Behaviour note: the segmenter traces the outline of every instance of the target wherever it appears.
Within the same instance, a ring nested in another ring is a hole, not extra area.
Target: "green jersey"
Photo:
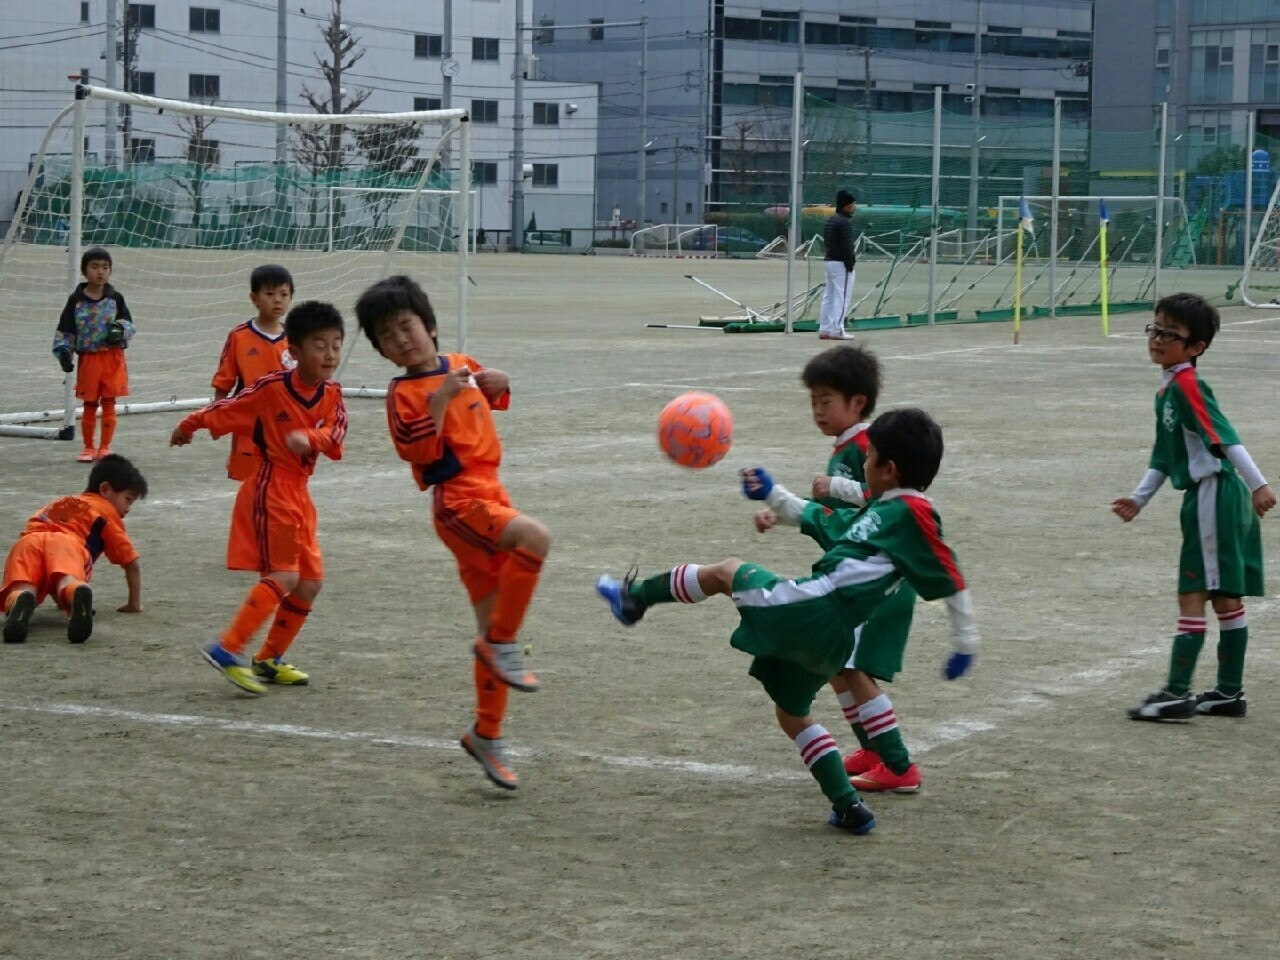
[[[1175,489],[1185,490],[1208,477],[1221,473],[1234,474],[1234,470],[1225,457],[1224,447],[1240,444],[1233,428],[1222,413],[1209,386],[1200,379],[1193,365],[1182,364],[1165,371],[1163,386],[1155,397],[1156,437],[1148,467],[1167,475]]]
[[[857,484],[862,496],[858,499],[846,499],[837,495],[842,484],[833,484],[831,495],[818,501],[824,506],[834,509],[846,509],[853,503],[860,505],[865,501],[865,466],[868,443],[868,423],[860,422],[837,437],[834,449],[828,461],[826,475],[831,478],[846,480]]]

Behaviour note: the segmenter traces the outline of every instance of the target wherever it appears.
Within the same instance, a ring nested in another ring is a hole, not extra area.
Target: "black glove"
[[[124,331],[124,327],[118,322],[110,322],[107,327],[106,340],[106,344],[110,346],[118,346],[123,344],[125,338]]]
[[[74,369],[74,364],[70,349],[64,348],[54,351],[56,357],[62,370],[66,373],[71,373]]]

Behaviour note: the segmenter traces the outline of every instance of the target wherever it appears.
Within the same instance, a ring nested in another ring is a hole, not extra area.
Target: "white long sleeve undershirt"
[[[1244,446],[1240,444],[1223,446],[1223,452],[1228,460],[1236,469],[1248,489],[1252,492],[1265,485],[1267,481]]]
[[[1149,468],[1139,484],[1129,496],[1143,509],[1166,480],[1166,474],[1153,468]]]
[[[863,485],[850,478],[831,476],[830,481],[830,496],[860,507],[868,503]]]

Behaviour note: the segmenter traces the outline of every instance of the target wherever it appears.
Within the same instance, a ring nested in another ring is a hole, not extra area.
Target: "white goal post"
[[[333,302],[348,319],[343,363],[338,374],[348,395],[378,396],[392,371],[363,348],[351,315],[355,299],[370,283],[393,272],[410,273],[426,287],[443,325],[456,322],[459,349],[465,349],[471,204],[456,199],[470,196],[470,123],[465,109],[340,115],[270,112],[164,99],[79,84],[74,102],[55,114],[36,153],[0,252],[0,330],[6,345],[8,375],[0,380],[0,435],[71,439],[79,411],[72,375],[63,376],[51,351],[59,314],[80,278],[80,256],[88,247],[106,247],[113,260],[111,284],[126,298],[138,332],[126,351],[131,395],[116,408],[122,413],[186,409],[209,402],[210,381],[228,330],[251,317],[249,273],[263,263],[279,263],[292,272],[296,302],[313,298]],[[99,164],[86,139],[104,137],[100,110],[125,111],[130,140],[117,163]],[[334,237],[360,236],[349,250]]]
[[[1280,304],[1280,222],[1277,218],[1277,201],[1280,196],[1280,183],[1276,185],[1252,243],[1239,284],[1242,301],[1246,306],[1257,309],[1276,309]]]

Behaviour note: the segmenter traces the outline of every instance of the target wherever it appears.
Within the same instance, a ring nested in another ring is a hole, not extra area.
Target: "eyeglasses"
[[[1147,324],[1143,330],[1149,340],[1155,340],[1163,344],[1169,344],[1180,342],[1188,346],[1197,341],[1189,336],[1183,336],[1170,329],[1153,324]]]

